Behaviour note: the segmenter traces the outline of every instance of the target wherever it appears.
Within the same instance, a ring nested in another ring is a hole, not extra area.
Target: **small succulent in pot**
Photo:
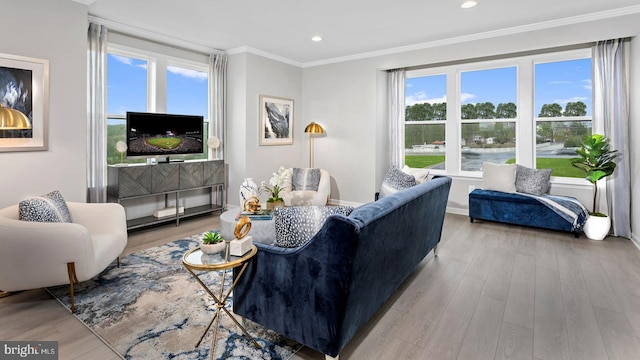
[[[200,247],[201,251],[206,254],[215,254],[221,252],[225,250],[226,244],[223,238],[219,232],[208,232],[203,234],[201,242],[203,243]]]

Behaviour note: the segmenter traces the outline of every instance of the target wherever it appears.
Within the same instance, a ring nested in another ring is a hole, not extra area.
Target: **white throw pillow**
[[[425,181],[427,181],[427,178],[429,174],[429,170],[428,169],[420,168],[411,168],[406,165],[402,168],[403,172],[407,174],[412,175],[415,177],[417,185]]]
[[[483,179],[482,188],[486,190],[492,190],[512,193],[516,191],[516,164],[498,164],[490,162],[483,162]]]

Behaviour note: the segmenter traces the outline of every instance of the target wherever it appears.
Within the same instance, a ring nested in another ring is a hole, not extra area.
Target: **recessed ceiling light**
[[[310,39],[315,42],[319,42],[323,40],[324,39],[320,36],[314,36]]]
[[[465,9],[475,7],[477,4],[477,2],[472,0],[468,0],[464,2],[460,5],[460,7]]]

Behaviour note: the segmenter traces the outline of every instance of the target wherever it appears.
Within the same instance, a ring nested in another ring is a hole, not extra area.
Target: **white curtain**
[[[608,212],[612,220],[613,235],[631,238],[630,219],[631,198],[630,194],[629,155],[629,102],[628,85],[629,81],[628,68],[629,64],[628,53],[629,39],[599,41],[593,48],[594,69],[593,84],[594,97],[593,112],[593,127],[594,133],[603,133],[610,141],[610,147],[619,151],[616,160],[617,167],[613,175],[608,177],[606,181],[606,193]]]
[[[90,22],[88,32],[88,102],[87,107],[88,111],[87,128],[88,133],[87,152],[87,201],[100,203],[107,201],[106,150],[105,140],[106,136],[106,64],[107,42],[107,30],[105,26],[96,24]]]
[[[390,138],[390,143],[391,165],[401,167],[404,165],[405,131],[405,85],[406,73],[405,69],[396,69],[388,72],[388,90],[389,102],[388,106],[389,110],[389,120],[390,126],[389,130]]]
[[[222,146],[216,149],[212,149],[213,153],[213,159],[224,158],[224,148],[226,144],[226,111],[227,65],[228,57],[223,54],[211,54],[209,62],[209,73],[212,78],[210,82],[210,92],[212,95],[212,115],[210,123],[211,130],[210,134],[217,137],[221,140]]]

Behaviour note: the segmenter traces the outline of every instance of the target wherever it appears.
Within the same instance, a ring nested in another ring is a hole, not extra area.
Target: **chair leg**
[[[70,302],[71,312],[75,314],[74,292],[74,283],[78,283],[77,274],[76,276],[75,267],[75,263],[73,262],[69,262],[71,263],[67,263],[68,273],[70,284]]]
[[[434,257],[437,257],[438,255],[438,244],[436,244],[434,248]]]
[[[117,268],[120,268],[120,259],[118,256],[116,260],[117,260]]]

